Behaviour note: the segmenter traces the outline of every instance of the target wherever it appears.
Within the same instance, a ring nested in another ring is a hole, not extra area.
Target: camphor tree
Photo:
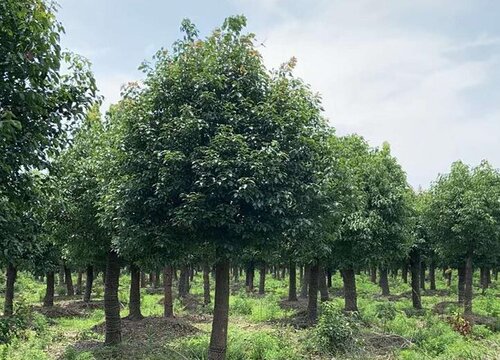
[[[30,237],[20,236],[13,224],[21,222],[28,210],[27,200],[35,193],[32,173],[32,169],[41,169],[49,167],[50,158],[55,155],[64,144],[66,139],[66,130],[81,116],[93,99],[95,90],[95,84],[87,62],[80,58],[61,51],[59,43],[59,35],[63,30],[61,24],[55,20],[54,4],[40,0],[7,0],[0,3],[0,42],[2,50],[0,56],[0,154],[7,154],[0,159],[0,209],[2,213],[0,220],[0,263],[7,267],[8,277],[8,286],[7,297],[11,297],[16,271],[16,267],[23,262],[24,255],[30,253]],[[10,299],[6,303],[6,316],[11,312]],[[62,62],[69,69],[63,74],[60,70]]]
[[[480,261],[497,259],[500,252],[500,177],[498,171],[494,169],[486,162],[482,162],[479,166],[472,168],[459,161],[452,164],[450,173],[440,176],[431,189],[432,196],[430,201],[428,218],[430,227],[438,242],[438,249],[444,258],[453,260],[465,265],[464,312],[468,315],[472,314],[473,285],[472,280],[474,263],[482,263]]]
[[[184,39],[176,42],[171,54],[163,50],[158,52],[154,64],[144,66],[147,75],[143,87],[138,87],[121,101],[137,101],[142,111],[124,124],[123,140],[124,150],[123,185],[118,187],[113,196],[126,198],[121,203],[131,206],[127,199],[133,194],[149,199],[135,212],[132,207],[126,218],[143,211],[150,215],[156,239],[163,241],[166,247],[181,241],[215,248],[215,307],[208,359],[224,359],[226,351],[229,297],[229,263],[231,255],[251,246],[262,248],[281,240],[292,216],[298,217],[301,197],[315,190],[315,164],[310,161],[316,156],[318,139],[325,126],[317,96],[313,95],[305,84],[291,76],[292,61],[276,72],[269,73],[263,65],[261,57],[255,48],[253,34],[241,34],[246,19],[240,16],[226,19],[222,27],[203,40],[198,39],[195,27],[188,21],[183,22]]]

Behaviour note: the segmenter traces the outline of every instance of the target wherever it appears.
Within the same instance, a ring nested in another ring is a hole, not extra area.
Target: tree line
[[[344,283],[345,311],[357,311],[356,275],[365,270],[380,287],[383,296],[390,295],[389,273],[400,274],[406,283],[410,272],[413,307],[421,310],[421,292],[429,278],[430,290],[435,290],[436,269],[441,269],[451,283],[452,269],[458,269],[458,299],[467,314],[472,314],[473,272],[479,268],[484,289],[498,273],[500,248],[500,172],[485,161],[474,168],[456,161],[448,174],[440,175],[427,190],[413,190],[387,143],[374,148],[359,135],[339,136],[324,117],[320,96],[294,74],[295,58],[270,72],[264,65],[253,34],[244,32],[246,20],[242,15],[228,18],[206,38],[200,38],[197,28],[187,19],[181,23],[182,36],[169,50],[160,49],[151,61],[141,64],[145,80],[124,86],[121,99],[103,117],[99,110],[100,100],[89,63],[81,57],[61,50],[59,39],[63,29],[55,16],[55,7],[41,0],[6,0],[0,4],[0,95],[0,263],[6,270],[4,317],[14,313],[14,284],[19,270],[43,276],[47,285],[43,306],[53,306],[56,273],[66,282],[68,294],[74,293],[71,274],[77,272],[77,290],[86,302],[91,301],[93,281],[98,272],[104,273],[105,343],[113,346],[121,342],[121,324],[118,291],[121,271],[131,273],[129,319],[141,321],[140,288],[147,283],[164,287],[164,316],[173,317],[173,278],[178,280],[178,297],[187,296],[193,271],[203,272],[205,304],[210,303],[210,275],[215,277],[214,312],[209,359],[225,359],[231,277],[236,281],[244,269],[247,291],[254,292],[255,270],[260,270],[258,293],[265,294],[265,274],[270,271],[277,277],[289,276],[289,301],[297,301],[300,296],[308,298],[308,323],[315,325],[319,300],[326,302],[331,279],[338,271]]]

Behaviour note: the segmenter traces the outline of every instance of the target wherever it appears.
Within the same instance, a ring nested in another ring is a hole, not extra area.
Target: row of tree
[[[500,249],[500,173],[485,162],[473,169],[458,161],[426,191],[413,192],[387,143],[375,149],[357,135],[339,137],[323,117],[320,98],[303,81],[293,76],[294,58],[275,71],[268,72],[255,45],[254,35],[241,33],[247,21],[243,16],[230,17],[206,39],[200,39],[194,25],[187,20],[182,23],[184,37],[174,44],[171,51],[159,50],[151,63],[141,65],[146,80],[125,86],[121,102],[112,106],[104,119],[100,116],[93,77],[84,59],[61,53],[58,39],[63,27],[54,18],[54,9],[41,0],[6,0],[0,6],[0,77],[0,149],[3,156],[0,161],[0,262],[7,270],[4,316],[12,314],[16,271],[23,270],[46,276],[47,288],[44,306],[53,306],[55,274],[61,266],[67,269],[66,279],[71,279],[71,269],[86,273],[85,301],[90,301],[95,271],[105,272],[106,344],[121,342],[121,324],[118,291],[121,268],[127,267],[131,275],[129,319],[141,320],[140,301],[141,269],[159,280],[162,271],[165,296],[165,317],[173,316],[172,279],[178,275],[179,296],[189,292],[189,275],[194,268],[204,272],[206,304],[210,301],[209,272],[215,271],[215,303],[209,359],[224,359],[226,350],[231,267],[235,278],[244,267],[249,291],[253,286],[254,268],[261,268],[259,292],[264,293],[266,269],[289,270],[289,301],[297,300],[297,266],[302,280],[301,294],[308,297],[308,317],[311,324],[316,322],[319,290],[323,301],[328,298],[327,284],[334,271],[339,271],[344,282],[345,311],[357,311],[356,273],[363,270],[378,271],[383,295],[389,295],[388,271],[401,268],[404,278],[410,268],[414,308],[421,308],[420,291],[427,266],[432,286],[436,267],[459,269],[459,301],[463,301],[466,314],[472,311],[472,278],[474,267],[480,267],[487,287],[490,271],[498,268]],[[63,61],[70,72],[60,71]]]

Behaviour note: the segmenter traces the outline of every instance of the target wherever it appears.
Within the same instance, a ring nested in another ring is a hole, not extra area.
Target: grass
[[[399,278],[390,278],[391,294],[403,295],[393,298],[391,302],[379,295],[380,291],[376,284],[371,283],[369,277],[363,274],[357,277],[359,316],[359,331],[354,334],[356,347],[335,355],[337,359],[457,359],[496,359],[500,351],[500,332],[484,325],[475,325],[468,336],[463,336],[453,329],[447,318],[461,309],[457,306],[449,305],[444,316],[436,314],[431,310],[440,302],[456,300],[456,275],[449,294],[421,296],[425,311],[422,315],[411,312],[411,299],[404,296],[411,288]],[[66,317],[50,319],[36,313],[31,315],[30,325],[9,343],[0,345],[0,360],[56,359],[79,360],[124,358],[122,359],[206,359],[213,309],[213,305],[205,307],[195,301],[203,296],[202,274],[197,274],[192,283],[190,304],[175,299],[174,307],[177,318],[199,329],[197,334],[168,338],[158,336],[154,329],[142,339],[126,339],[120,347],[114,348],[95,346],[89,349],[75,344],[88,344],[103,341],[103,335],[92,330],[104,321],[104,313],[102,309],[89,310],[84,317]],[[287,282],[268,276],[266,280],[266,295],[247,294],[242,287],[230,296],[230,323],[228,337],[228,359],[282,360],[287,359],[330,359],[323,349],[318,349],[319,342],[312,341],[317,334],[315,329],[294,329],[285,320],[295,315],[294,311],[282,308],[279,303],[287,296]],[[494,283],[483,295],[477,286],[473,304],[475,314],[498,318],[500,313],[500,303],[498,283]],[[38,306],[44,294],[44,284],[37,281],[27,274],[20,273],[16,286],[16,301]],[[148,294],[143,288],[141,294],[143,316],[160,318],[163,313],[162,294]],[[343,284],[337,273],[334,277],[330,303],[331,311],[341,311],[344,299],[334,295]],[[121,314],[124,318],[127,314],[129,276],[122,275],[119,298],[123,305]],[[102,280],[97,278],[95,298],[102,297]],[[444,280],[437,276],[437,289],[447,289]],[[327,335],[329,330],[327,325],[324,330]],[[475,278],[476,287],[479,281]]]

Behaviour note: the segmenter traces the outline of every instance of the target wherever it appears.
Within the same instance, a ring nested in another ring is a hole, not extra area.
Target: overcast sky
[[[294,55],[299,61],[295,72],[322,95],[326,115],[339,134],[359,133],[375,146],[387,141],[407,173],[411,185],[426,187],[440,173],[447,172],[451,163],[459,159],[474,165],[487,158],[495,167],[500,167],[500,20],[500,1],[461,0],[377,1],[279,0],[201,0],[197,1],[137,0],[60,0],[59,18],[67,30],[62,45],[91,59],[101,93],[106,97],[105,106],[117,101],[122,83],[142,78],[136,67],[145,59],[149,59],[158,48],[170,46],[180,35],[179,26],[182,19],[189,16],[205,36],[227,16],[241,13],[247,16],[249,31],[256,32],[258,41],[264,44],[260,49],[268,66],[274,68]]]

